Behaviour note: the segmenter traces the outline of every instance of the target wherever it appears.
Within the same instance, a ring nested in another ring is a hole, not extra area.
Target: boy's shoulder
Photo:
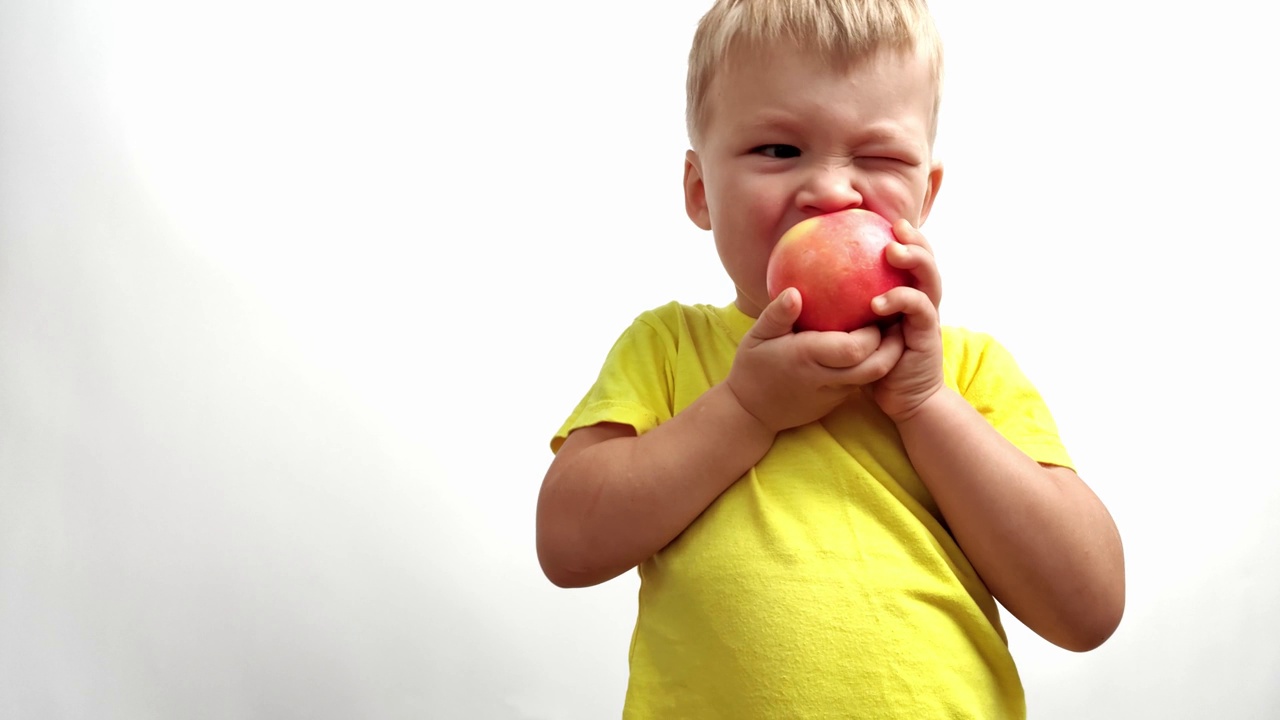
[[[949,325],[943,325],[941,329],[944,348],[950,351],[979,352],[990,346],[999,346],[998,341],[990,334],[963,326]]]
[[[980,372],[1002,372],[1013,365],[1013,360],[1007,349],[991,334],[961,326],[945,325],[941,328],[943,343],[943,355],[944,367],[948,378],[961,387]]]
[[[632,320],[632,328],[647,327],[660,334],[675,337],[689,337],[694,340],[704,340],[714,336],[731,338],[735,342],[740,341],[755,321],[737,309],[734,304],[720,305],[705,303],[687,303],[674,300],[643,311]]]
[[[715,319],[723,316],[734,305],[722,306],[705,303],[688,303],[678,300],[672,300],[662,304],[645,310],[639,313],[636,320],[656,321],[665,324],[675,324],[691,318],[698,320],[705,318]]]
[[[944,351],[943,356],[945,382],[988,415],[998,412],[1043,416],[1045,427],[1053,427],[1039,390],[1006,346],[988,333],[953,326],[943,328]]]

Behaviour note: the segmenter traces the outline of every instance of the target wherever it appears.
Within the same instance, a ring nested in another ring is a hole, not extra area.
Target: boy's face
[[[927,60],[916,54],[882,51],[847,70],[785,45],[738,60],[712,80],[697,148],[688,152],[684,180],[687,213],[700,228],[712,230],[721,262],[737,287],[737,307],[754,318],[770,301],[764,284],[769,253],[783,233],[803,218],[853,207],[871,210],[894,222],[904,217],[918,227],[927,216],[943,175],[941,165],[932,160],[930,137],[936,91]]]

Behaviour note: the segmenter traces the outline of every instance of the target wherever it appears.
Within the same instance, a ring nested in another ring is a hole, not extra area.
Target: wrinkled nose
[[[861,193],[857,190],[855,180],[855,171],[851,166],[816,168],[807,176],[796,197],[796,205],[807,214],[823,214],[860,206],[863,201]]]

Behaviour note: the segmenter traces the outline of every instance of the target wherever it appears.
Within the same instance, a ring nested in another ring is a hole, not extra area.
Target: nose
[[[797,207],[808,214],[823,214],[861,206],[863,198],[856,186],[854,168],[847,166],[826,166],[812,169],[805,179],[796,196]]]

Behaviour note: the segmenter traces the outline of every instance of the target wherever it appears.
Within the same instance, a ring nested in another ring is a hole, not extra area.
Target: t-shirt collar
[[[740,343],[742,339],[755,323],[755,319],[742,312],[733,302],[716,310],[735,341]]]

